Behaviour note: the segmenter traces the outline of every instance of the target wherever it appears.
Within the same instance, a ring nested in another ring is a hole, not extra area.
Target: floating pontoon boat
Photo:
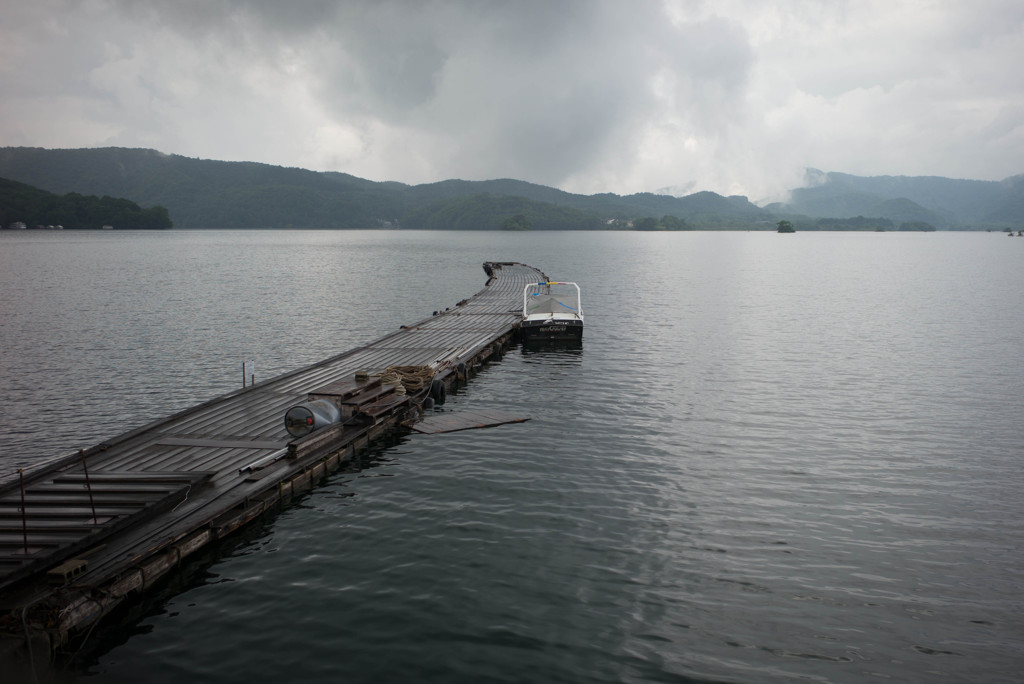
[[[580,289],[576,283],[548,281],[528,284],[524,289],[523,318],[520,329],[523,342],[552,341],[581,342],[583,332],[583,313],[580,301]]]

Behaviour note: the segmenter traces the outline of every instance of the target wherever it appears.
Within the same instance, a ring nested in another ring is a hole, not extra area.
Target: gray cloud
[[[515,177],[583,192],[629,192],[674,187],[767,197],[800,181],[805,166],[867,174],[933,174],[996,179],[1024,170],[1024,83],[1017,62],[1024,51],[1024,8],[1014,1],[944,2],[755,2],[748,0],[637,2],[610,0],[491,2],[464,0],[278,3],[272,0],[154,3],[131,0],[8,2],[0,35],[0,144],[57,147],[116,145],[153,147],[172,153],[345,171],[368,178],[426,182],[448,178]]]

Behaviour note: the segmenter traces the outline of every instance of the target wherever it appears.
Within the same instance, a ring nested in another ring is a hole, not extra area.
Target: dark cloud
[[[1024,81],[1017,64],[1024,48],[1024,5],[1008,0],[948,2],[691,0],[639,1],[602,0],[489,2],[473,0],[369,1],[181,0],[170,4],[130,0],[38,0],[8,6],[0,33],[0,143],[49,146],[138,145],[196,156],[341,170],[371,178],[422,182],[450,178],[516,177],[584,192],[648,190],[665,187],[741,192],[759,199],[799,181],[805,166],[862,173],[919,173],[994,178],[1024,171]]]

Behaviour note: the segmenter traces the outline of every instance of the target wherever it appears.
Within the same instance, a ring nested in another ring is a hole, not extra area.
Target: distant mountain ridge
[[[814,218],[883,217],[895,222],[922,221],[943,228],[1022,225],[1024,201],[1024,176],[999,182],[950,180],[945,178],[863,177],[809,170],[807,187],[793,190],[791,202],[761,208],[744,197],[701,192],[679,197],[651,193],[579,195],[511,178],[482,181],[449,180],[413,186],[396,182],[375,182],[339,172],[322,172],[250,162],[202,160],[145,149],[109,148],[52,150],[39,148],[0,147],[0,176],[59,194],[73,193],[127,198],[140,205],[166,207],[177,228],[442,228],[497,229],[508,216],[524,214],[535,228],[594,229],[647,217],[674,216],[684,220],[689,229],[772,229],[779,218],[793,219],[798,228],[814,228]]]
[[[1024,174],[999,181],[961,180],[930,176],[890,176],[862,177],[836,172],[827,173],[810,168],[806,175],[806,186],[793,190],[789,203],[769,205],[766,209],[779,214],[787,213],[815,217],[848,218],[858,216],[882,217],[897,221],[924,221],[941,228],[988,228],[1018,226],[1024,225]]]
[[[88,196],[77,193],[68,193],[63,196],[0,177],[0,227],[68,229],[101,229],[105,226],[127,229],[164,229],[173,226],[167,211],[164,207],[142,208],[129,200],[120,198]]]
[[[450,180],[413,186],[395,182],[375,182],[336,172],[320,172],[255,163],[201,160],[144,149],[109,148],[56,150],[36,148],[0,148],[0,176],[58,193],[74,192],[130,198],[139,204],[165,206],[178,228],[375,228],[386,227],[421,228],[450,227],[497,229],[509,215],[526,214],[536,228],[601,228],[611,220],[629,221],[639,217],[672,215],[694,223],[691,227],[747,228],[751,220],[770,221],[771,215],[742,197],[725,198],[710,192],[680,198],[644,193],[627,196],[608,194],[585,196],[513,179],[478,181]]]

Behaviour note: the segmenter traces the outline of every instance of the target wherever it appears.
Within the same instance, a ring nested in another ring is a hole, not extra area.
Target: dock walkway
[[[417,398],[363,379],[364,372],[372,378],[395,366],[429,368],[446,389],[507,346],[519,323],[523,288],[528,283],[547,279],[542,272],[519,263],[484,263],[489,280],[483,290],[454,306],[356,349],[206,402],[25,474],[24,483],[7,481],[0,488],[0,633],[12,640],[30,638],[38,651],[57,649],[129,597],[139,594],[180,565],[182,559],[307,490],[390,429],[418,414]],[[286,431],[283,418],[289,408],[306,401],[309,395],[330,397],[342,406],[343,422],[295,439]]]

